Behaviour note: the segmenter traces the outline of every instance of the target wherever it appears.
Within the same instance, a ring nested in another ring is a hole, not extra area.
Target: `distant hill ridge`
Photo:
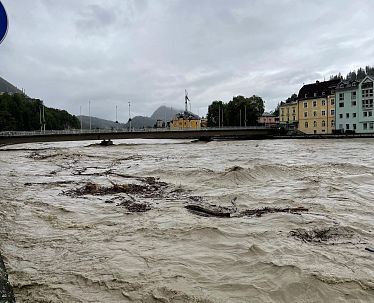
[[[147,128],[151,128],[155,125],[157,120],[168,121],[172,120],[176,114],[183,110],[178,110],[172,107],[161,106],[156,109],[154,113],[150,117],[144,116],[136,116],[132,118],[131,123],[131,127],[136,129]],[[129,127],[129,123],[115,123],[115,121],[107,120],[96,117],[91,117],[91,129],[126,129]],[[90,120],[89,116],[84,116],[82,115],[77,117],[82,121],[82,129],[89,129],[90,125],[89,120]]]

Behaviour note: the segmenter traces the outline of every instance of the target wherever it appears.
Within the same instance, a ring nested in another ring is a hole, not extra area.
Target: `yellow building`
[[[173,129],[200,129],[201,127],[201,118],[193,113],[188,111],[183,111],[185,112],[178,113],[173,119],[170,123],[170,128]]]
[[[298,97],[298,113],[299,121],[298,130],[307,134],[330,134],[335,128],[335,89],[340,80],[329,80],[331,81],[318,82],[305,85],[300,89]]]
[[[295,102],[288,102],[290,103],[285,102],[281,102],[279,106],[279,121],[280,127],[284,127],[288,129],[297,129],[298,125],[298,105],[297,101],[293,101]]]

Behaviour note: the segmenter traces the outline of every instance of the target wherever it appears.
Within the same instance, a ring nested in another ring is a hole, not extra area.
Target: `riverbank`
[[[11,303],[16,302],[15,299],[13,292],[12,286],[10,284],[8,280],[8,276],[6,270],[2,257],[1,253],[0,256],[0,303]]]

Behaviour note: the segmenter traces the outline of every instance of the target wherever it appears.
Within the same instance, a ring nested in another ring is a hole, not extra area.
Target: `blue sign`
[[[0,0],[0,43],[2,42],[6,35],[8,30],[8,20],[7,15],[5,9],[3,5]]]

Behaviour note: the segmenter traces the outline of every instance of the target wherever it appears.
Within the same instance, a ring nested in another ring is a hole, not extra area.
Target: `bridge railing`
[[[0,136],[6,137],[23,136],[29,136],[52,135],[63,135],[86,134],[114,133],[135,132],[164,132],[169,131],[177,132],[190,131],[225,130],[232,130],[237,129],[243,130],[247,129],[251,130],[269,129],[262,126],[248,126],[246,127],[225,127],[217,128],[219,127],[200,128],[196,129],[190,128],[154,128],[130,129],[93,129],[89,130],[85,129],[52,130],[40,131],[4,131],[0,132]]]

